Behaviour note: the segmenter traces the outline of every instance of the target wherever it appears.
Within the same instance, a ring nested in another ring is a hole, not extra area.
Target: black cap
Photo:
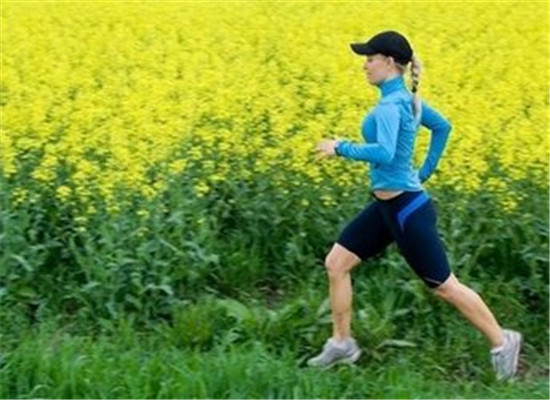
[[[396,31],[384,31],[374,36],[365,43],[351,43],[350,46],[355,53],[361,55],[370,55],[379,53],[384,55],[393,57],[395,61],[404,64],[406,64],[412,60],[413,51],[409,43],[405,37]]]

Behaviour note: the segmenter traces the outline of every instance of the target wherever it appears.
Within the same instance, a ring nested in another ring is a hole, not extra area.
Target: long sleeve
[[[427,155],[419,171],[419,178],[421,182],[426,181],[432,174],[436,168],[445,148],[452,127],[448,120],[446,119],[438,112],[424,101],[422,100],[421,104],[422,104],[421,124],[431,130],[431,136],[429,148]]]
[[[400,122],[400,113],[397,104],[388,103],[379,105],[374,114],[377,136],[377,141],[374,143],[356,144],[346,140],[339,140],[336,146],[336,154],[345,158],[356,160],[386,164],[391,162],[395,154],[396,148],[397,138]]]

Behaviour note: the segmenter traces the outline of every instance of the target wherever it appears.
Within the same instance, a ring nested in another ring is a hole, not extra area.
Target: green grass
[[[258,187],[246,187],[230,182],[220,186],[207,199],[192,199],[184,185],[177,185],[150,205],[136,203],[117,216],[99,213],[82,234],[74,226],[75,211],[50,201],[55,197],[46,194],[41,205],[25,204],[13,208],[8,201],[9,187],[0,193],[0,285],[0,398],[520,398],[549,398],[548,377],[549,304],[548,299],[548,190],[524,181],[516,187],[529,195],[514,214],[503,214],[491,194],[481,193],[469,197],[445,187],[430,191],[436,200],[439,229],[452,269],[459,279],[479,293],[503,326],[519,330],[526,336],[518,376],[514,382],[494,381],[486,339],[467,322],[459,312],[430,293],[392,245],[382,257],[365,261],[353,271],[353,332],[364,352],[356,366],[341,366],[325,372],[304,367],[305,360],[318,352],[332,331],[324,258],[343,226],[372,199],[359,191],[335,209],[322,205],[317,187],[282,196],[265,178],[258,181]],[[134,213],[141,207],[150,207],[150,218],[142,221]],[[309,199],[311,208],[300,206],[303,195]]]
[[[230,331],[218,332],[214,343],[206,349],[178,345],[179,329],[164,327],[161,332],[150,330],[146,333],[135,332],[130,321],[121,321],[110,334],[104,333],[96,335],[72,334],[65,329],[46,324],[35,330],[22,334],[16,345],[3,354],[0,379],[0,397],[5,398],[441,398],[548,398],[547,354],[536,354],[529,345],[522,361],[522,374],[513,382],[498,382],[493,378],[485,349],[480,343],[472,342],[467,348],[437,347],[432,345],[411,347],[384,346],[375,351],[365,346],[365,353],[356,366],[341,366],[325,371],[304,367],[304,361],[313,348],[300,348],[290,340],[274,346],[261,340],[248,339],[244,341]]]

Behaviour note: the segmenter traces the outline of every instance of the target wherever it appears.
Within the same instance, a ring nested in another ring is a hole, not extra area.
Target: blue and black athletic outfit
[[[430,288],[437,287],[449,277],[450,269],[444,248],[436,227],[436,210],[432,199],[422,185],[433,173],[444,150],[451,130],[451,123],[422,99],[420,113],[414,118],[412,106],[412,94],[406,86],[403,75],[399,75],[378,84],[381,94],[380,99],[373,109],[366,115],[362,123],[362,135],[366,143],[357,144],[346,140],[339,140],[335,149],[337,156],[370,163],[369,173],[371,182],[370,193],[374,199],[342,231],[337,242],[354,253],[363,260],[381,253],[389,244],[395,241],[399,250],[413,269]],[[412,160],[415,140],[420,124],[431,130],[431,139],[427,156],[420,169],[415,169]],[[373,191],[378,189],[404,191],[396,197],[386,200],[375,197]]]

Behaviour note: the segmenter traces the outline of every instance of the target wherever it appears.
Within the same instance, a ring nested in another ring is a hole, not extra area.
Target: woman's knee
[[[454,274],[452,272],[447,279],[442,283],[436,287],[432,288],[432,292],[438,297],[443,299],[447,301],[453,301],[457,294],[460,290],[461,284]]]
[[[361,260],[358,256],[341,245],[336,242],[333,247],[326,257],[325,260],[325,266],[330,277],[336,278],[347,273],[354,267],[359,264]]]

